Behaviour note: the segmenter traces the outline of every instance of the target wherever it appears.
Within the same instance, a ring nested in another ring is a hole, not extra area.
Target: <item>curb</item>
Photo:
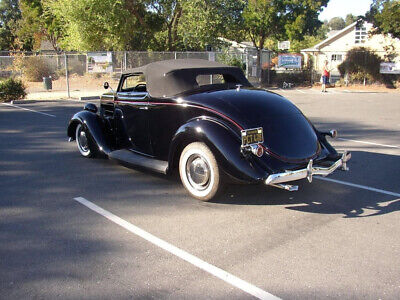
[[[11,103],[9,104],[30,104],[35,103],[38,101],[36,100],[13,100],[9,102]]]

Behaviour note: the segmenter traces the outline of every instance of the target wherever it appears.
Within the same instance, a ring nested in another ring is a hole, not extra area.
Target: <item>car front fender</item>
[[[185,146],[192,142],[198,141],[203,142],[209,147],[215,156],[218,163],[227,174],[237,180],[247,182],[255,182],[265,177],[266,172],[241,154],[241,141],[239,135],[228,126],[216,119],[202,117],[194,119],[183,125],[178,129],[173,138],[170,146],[169,157],[169,170],[172,170],[179,162],[180,154]]]
[[[101,120],[99,116],[95,113],[90,111],[85,110],[77,113],[72,117],[69,123],[67,132],[68,136],[73,140],[75,140],[75,134],[76,128],[78,124],[82,124],[85,129],[89,132],[90,136],[99,149],[99,151],[107,155],[111,152],[109,145],[105,136]]]

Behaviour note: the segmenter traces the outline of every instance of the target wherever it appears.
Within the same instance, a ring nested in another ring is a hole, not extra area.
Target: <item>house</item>
[[[311,48],[301,50],[301,53],[305,56],[305,60],[307,63],[309,56],[314,57],[314,68],[317,72],[321,73],[325,61],[328,61],[332,76],[336,77],[340,75],[337,66],[339,65],[345,60],[347,51],[356,47],[364,47],[370,49],[383,58],[388,54],[388,49],[391,48],[391,50],[397,52],[399,55],[395,60],[396,62],[400,60],[400,40],[379,34],[375,35],[371,35],[372,24],[360,20],[329,36],[324,40]]]
[[[252,42],[247,41],[239,42],[233,41],[225,38],[219,37],[218,40],[222,42],[224,45],[228,46],[229,52],[244,53],[256,52],[257,51]]]

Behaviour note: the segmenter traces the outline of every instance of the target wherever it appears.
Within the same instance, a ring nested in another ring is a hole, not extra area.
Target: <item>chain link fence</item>
[[[324,62],[328,60],[328,67],[331,71],[331,82],[339,85],[358,84],[371,84],[379,82],[395,87],[399,86],[399,74],[382,74],[380,68],[381,62],[386,61],[399,62],[400,53],[385,51],[378,52],[370,51],[334,51],[304,52],[300,54],[288,54],[300,60],[297,67],[282,65],[279,57],[289,53],[279,53],[265,50],[260,53],[260,63],[255,49],[240,50],[225,52],[133,52],[129,51],[111,52],[65,53],[60,54],[52,53],[36,53],[0,52],[0,80],[11,76],[22,77],[27,88],[28,98],[37,97],[40,92],[43,99],[51,95],[43,92],[51,91],[53,98],[61,97],[76,98],[88,96],[97,96],[104,92],[102,88],[104,81],[108,81],[112,87],[116,87],[121,74],[133,68],[142,66],[152,62],[170,59],[184,59],[189,58],[203,59],[241,67],[249,81],[256,85],[284,87],[299,86],[309,86],[320,82]]]
[[[51,96],[43,92],[52,92],[52,97],[61,97],[76,98],[90,96],[97,96],[104,92],[103,83],[107,80],[112,87],[116,88],[121,74],[130,70],[156,61],[172,59],[203,59],[241,67],[250,81],[254,83],[259,83],[261,79],[261,69],[257,61],[257,52],[253,51],[205,52],[140,52],[123,51],[119,52],[98,52],[76,53],[40,53],[0,52],[0,78],[6,78],[12,76],[22,78],[27,88],[28,98],[36,97],[40,92],[42,97]],[[261,54],[261,61],[265,62],[268,57],[268,52],[264,50]]]

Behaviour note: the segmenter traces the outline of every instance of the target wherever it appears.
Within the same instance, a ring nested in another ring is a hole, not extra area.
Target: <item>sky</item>
[[[330,20],[331,18],[339,16],[345,18],[346,15],[350,13],[357,16],[360,15],[364,15],[367,10],[369,10],[370,5],[372,2],[372,0],[329,0],[328,4],[320,14],[319,16],[319,20],[324,21],[325,19]]]

